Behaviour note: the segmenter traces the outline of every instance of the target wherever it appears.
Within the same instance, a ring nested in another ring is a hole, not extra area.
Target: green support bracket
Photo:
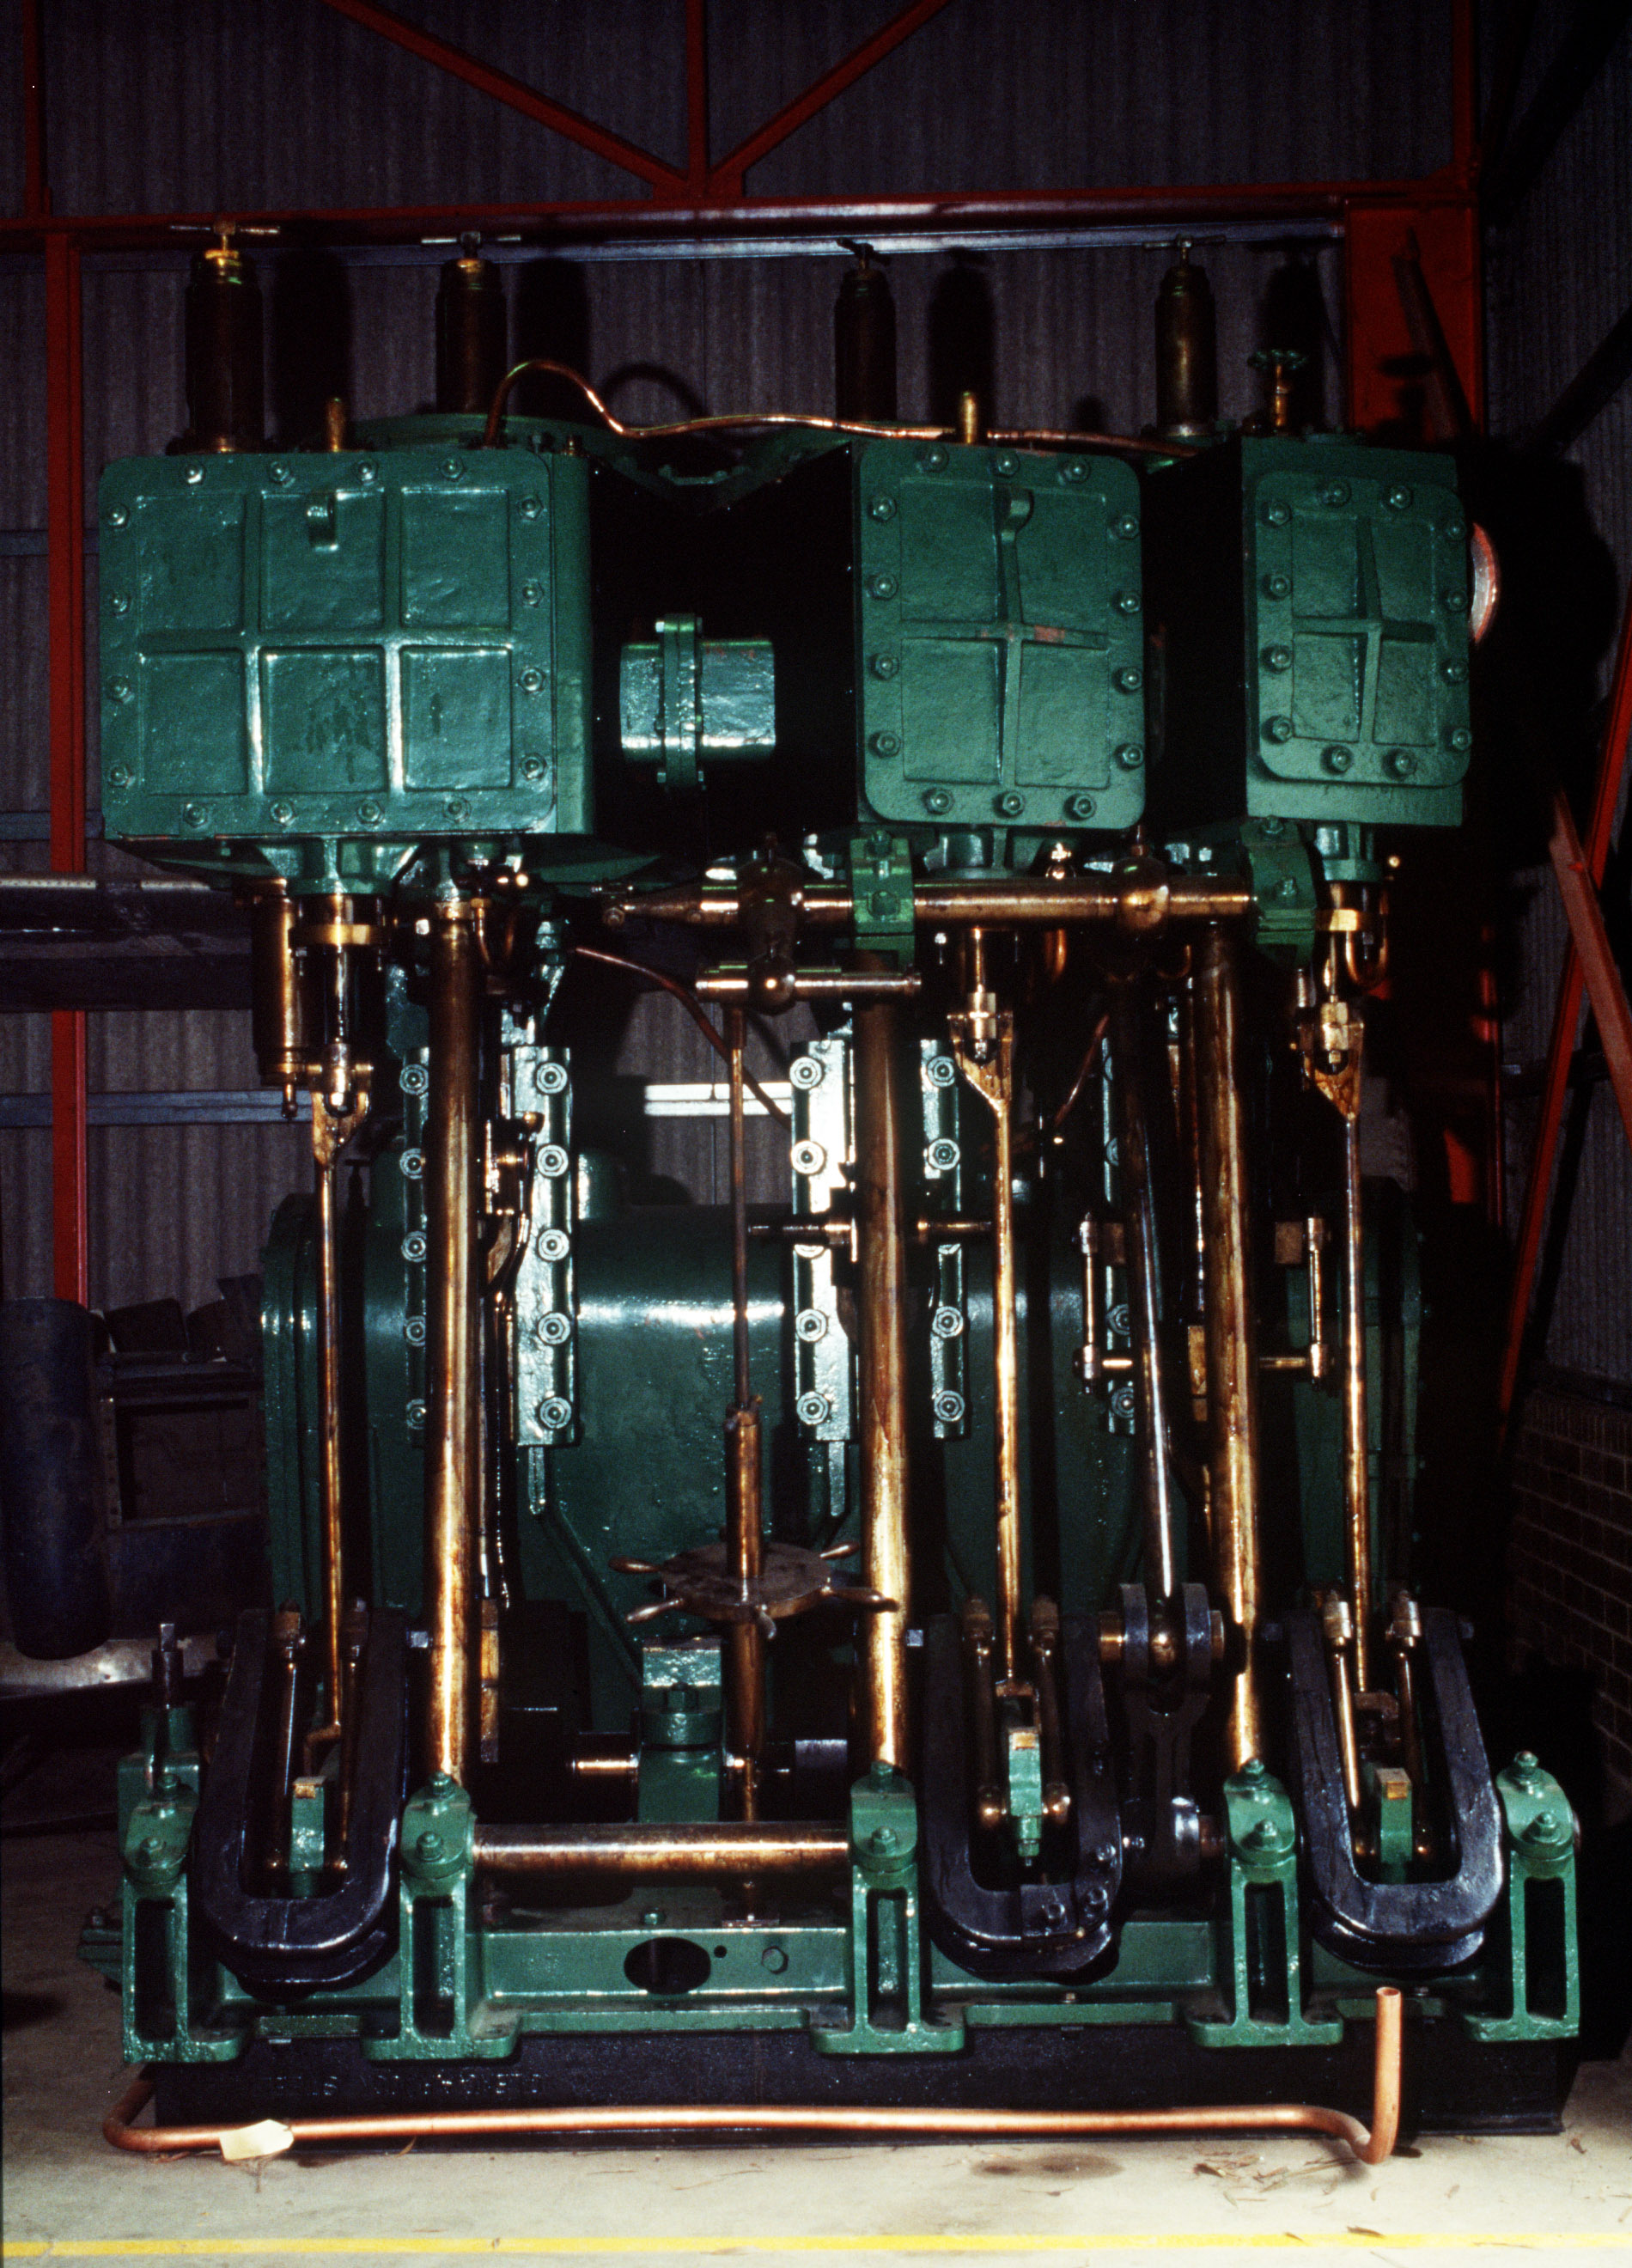
[[[364,2040],[364,2052],[372,2059],[434,2061],[459,2058],[496,2059],[513,2051],[518,2019],[489,2010],[474,1990],[479,1972],[473,1962],[468,1905],[474,1867],[474,1815],[469,1795],[451,1778],[439,1772],[404,1807],[401,1844],[398,2035],[390,2038]]]
[[[189,1926],[187,1886],[184,1872],[197,1804],[202,1770],[189,1709],[176,1706],[143,1711],[143,1749],[122,1762],[120,1775],[121,1854],[123,1871],[121,1949],[123,2053],[133,2065],[154,2058],[175,2064],[232,2060],[242,2050],[243,2034],[195,2027],[195,2017],[204,1978],[195,1960]]]
[[[852,1903],[849,1942],[850,2021],[843,2026],[812,2025],[810,2037],[820,2051],[832,2054],[882,2054],[958,2051],[965,2045],[965,2022],[926,2017],[917,1874],[918,1823],[915,1798],[909,1780],[881,1762],[852,1789],[850,1824]]]
[[[706,1638],[681,1642],[650,1642],[642,1648],[641,1738],[637,1813],[644,1822],[715,1822],[721,1817],[724,1709],[720,1643]]]
[[[914,917],[911,858],[907,842],[881,829],[851,838],[849,855],[855,914],[855,942],[857,949],[888,955],[904,966],[911,962],[914,946]]]
[[[1580,1984],[1576,1921],[1575,1820],[1563,1790],[1529,1752],[1521,1752],[1495,1783],[1503,1806],[1508,1880],[1505,1898],[1511,1989],[1508,2014],[1497,2017],[1463,2011],[1460,2018],[1467,2035],[1482,2043],[1575,2037],[1580,2027]],[[1555,1884],[1557,1894],[1549,1897],[1547,1887]]]
[[[1342,2019],[1311,2020],[1304,2010],[1295,1817],[1286,1792],[1258,1758],[1224,1782],[1225,1830],[1230,1869],[1230,1904],[1218,1967],[1230,1977],[1233,2007],[1226,2021],[1186,2016],[1191,2036],[1202,2046],[1337,2045],[1343,2036]],[[1253,1999],[1279,1999],[1283,1988],[1285,2014],[1253,2014]],[[1260,1926],[1253,1932],[1249,1920],[1249,1904],[1257,1903]]]
[[[1260,950],[1280,965],[1293,968],[1307,961],[1315,949],[1317,906],[1316,877],[1309,850],[1296,827],[1275,817],[1246,821],[1240,829],[1240,840],[1258,911],[1257,944]]]

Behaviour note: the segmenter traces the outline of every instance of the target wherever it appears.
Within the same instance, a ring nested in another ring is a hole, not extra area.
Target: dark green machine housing
[[[102,488],[104,776],[108,836],[161,863],[299,901],[371,908],[357,932],[381,959],[371,1108],[342,1165],[345,1513],[369,1631],[380,1900],[327,1971],[310,1948],[353,1891],[335,1867],[340,1750],[266,1786],[265,1618],[241,1631],[213,1762],[167,1698],[121,1782],[121,1929],[85,1941],[124,1992],[127,2053],[152,2062],[165,2117],[289,2116],[315,2103],[768,2098],[968,2103],[1364,2098],[1379,1977],[1416,1993],[1423,2124],[1546,2124],[1577,2015],[1570,1822],[1562,1794],[1529,1761],[1492,1777],[1448,1616],[1426,1609],[1417,1638],[1391,1587],[1390,1536],[1409,1536],[1420,1300],[1405,1204],[1371,1197],[1357,1287],[1377,1580],[1363,1609],[1431,1653],[1430,1751],[1405,1808],[1386,1734],[1370,1730],[1365,1830],[1347,1921],[1334,1904],[1326,1688],[1312,1600],[1344,1578],[1344,1415],[1311,1342],[1342,1330],[1332,1262],[1316,1266],[1341,1173],[1273,1005],[1238,1060],[1259,1166],[1254,1234],[1264,1494],[1262,1628],[1212,1623],[1195,1188],[1181,1099],[1194,946],[1162,927],[1192,893],[1235,891],[1251,995],[1309,1016],[1332,939],[1374,917],[1343,886],[1375,877],[1371,829],[1455,823],[1468,748],[1467,526],[1445,460],[1320,438],[1232,439],[1137,477],[1116,454],[782,432],[725,456],[512,418],[502,446],[474,418],[392,421],[341,453],[170,457],[110,468]],[[753,1886],[663,1881],[506,1889],[479,1870],[477,1823],[585,1830],[708,1828],[731,1804],[730,1645],[699,1615],[650,1634],[662,1567],[716,1542],[730,1512],[719,1422],[732,1396],[732,1219],[727,1208],[637,1203],[593,1058],[575,946],[640,960],[687,984],[710,954],[709,904],[850,894],[846,919],[798,931],[798,965],[833,980],[786,1041],[786,1205],[760,1210],[746,1268],[747,1361],[762,1406],[767,1543],[812,1551],[861,1543],[858,1015],[844,971],[898,982],[911,1485],[910,1683],[919,1719],[908,1764],[871,1763],[857,1746],[857,1613],[838,1603],[777,1624],[762,1818],[817,1822],[843,1846],[827,1874]],[[437,1130],[426,946],[437,908],[503,898],[510,925],[482,1004],[482,1556],[496,1683],[467,1787],[427,1773],[415,1727],[427,1662],[428,1153]],[[998,1581],[992,1119],[968,1079],[959,1002],[1013,1005],[1020,1078],[1010,1202],[1020,1254],[1016,1300],[1022,1587],[1056,1603],[1076,1811],[1106,1837],[1063,1859],[1038,1739],[1011,1715],[1003,1843],[972,1823],[958,1650]],[[265,1411],[276,1591],[314,1640],[326,1616],[315,1207],[291,1197],[265,1260]],[[1118,1683],[1150,1585],[1147,1297],[1173,1427],[1187,1686]],[[1006,932],[984,961],[919,916],[929,889],[1099,891],[1121,908],[1114,925]],[[1209,1683],[1260,1647],[1268,1730],[1232,1767]],[[1159,1197],[1147,1287],[1121,1082],[1137,1080]],[[1092,1962],[1059,1955],[1056,1904],[1107,1933]],[[1138,990],[1134,1051],[1102,1038],[1118,986]],[[1018,1916],[983,1953],[957,1896]],[[1485,1903],[1452,1927],[1476,1845]],[[642,911],[691,891],[690,931]],[[319,1707],[314,1645],[288,1690]]]

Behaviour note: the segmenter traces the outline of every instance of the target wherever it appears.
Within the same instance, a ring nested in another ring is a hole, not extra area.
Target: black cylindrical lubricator
[[[1176,439],[1202,438],[1213,431],[1217,415],[1216,307],[1204,271],[1188,259],[1189,244],[1180,239],[1178,261],[1164,275],[1156,305],[1157,426],[1161,437]]]
[[[507,343],[506,305],[499,267],[469,252],[442,265],[437,303],[437,408],[443,413],[486,414],[505,372]]]
[[[897,416],[896,339],[895,312],[886,277],[864,246],[856,246],[856,264],[844,274],[835,305],[834,330],[836,416],[842,420],[893,423]]]
[[[14,1641],[22,1653],[38,1660],[67,1659],[106,1643],[112,1629],[111,1585],[98,1481],[99,1439],[96,1418],[92,1317],[86,1308],[65,1300],[37,1299],[0,1303],[0,1514],[4,1517],[5,1577]]]
[[[260,449],[264,438],[261,298],[253,261],[224,241],[193,257],[186,296],[185,328],[186,387],[190,425],[185,446],[195,450],[220,453]]]

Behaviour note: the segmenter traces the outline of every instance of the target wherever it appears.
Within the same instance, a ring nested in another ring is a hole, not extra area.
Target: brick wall
[[[1632,1409],[1548,1385],[1532,1389],[1520,1406],[1514,1436],[1513,1516],[1509,1549],[1512,1633],[1521,1647],[1536,1648],[1548,1662],[1589,1671],[1595,1687],[1592,1711],[1608,1775],[1621,1794],[1632,1790]]]

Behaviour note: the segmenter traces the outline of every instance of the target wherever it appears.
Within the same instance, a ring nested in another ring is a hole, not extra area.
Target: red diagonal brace
[[[52,232],[46,246],[48,395],[50,865],[56,873],[84,871],[85,833],[84,475],[80,260],[77,245],[62,232]],[[53,1273],[55,1296],[86,1303],[88,1297],[85,1022],[84,1012],[62,1011],[52,1015]]]
[[[1510,1414],[1518,1377],[1532,1290],[1547,1215],[1556,1149],[1582,1008],[1584,974],[1572,928],[1561,974],[1539,1118],[1518,1234],[1507,1314],[1498,1402],[1504,1426]],[[1595,895],[1603,873],[1632,731],[1632,590],[1629,586],[1613,681],[1608,719],[1585,844],[1576,846],[1584,881]],[[1604,1033],[1607,1057],[1610,1035]]]
[[[712,195],[724,201],[741,198],[746,172],[867,72],[943,9],[948,0],[915,0],[741,144],[712,171]]]
[[[643,150],[460,49],[405,21],[368,0],[324,0],[324,4],[364,28],[390,40],[459,80],[644,180],[666,197],[683,195],[687,188],[686,177]]]
[[[1594,880],[1588,879],[1585,856],[1563,791],[1554,791],[1554,827],[1548,849],[1570,928],[1571,938],[1598,1027],[1606,1065],[1628,1142],[1632,1145],[1632,1013],[1610,946]]]

